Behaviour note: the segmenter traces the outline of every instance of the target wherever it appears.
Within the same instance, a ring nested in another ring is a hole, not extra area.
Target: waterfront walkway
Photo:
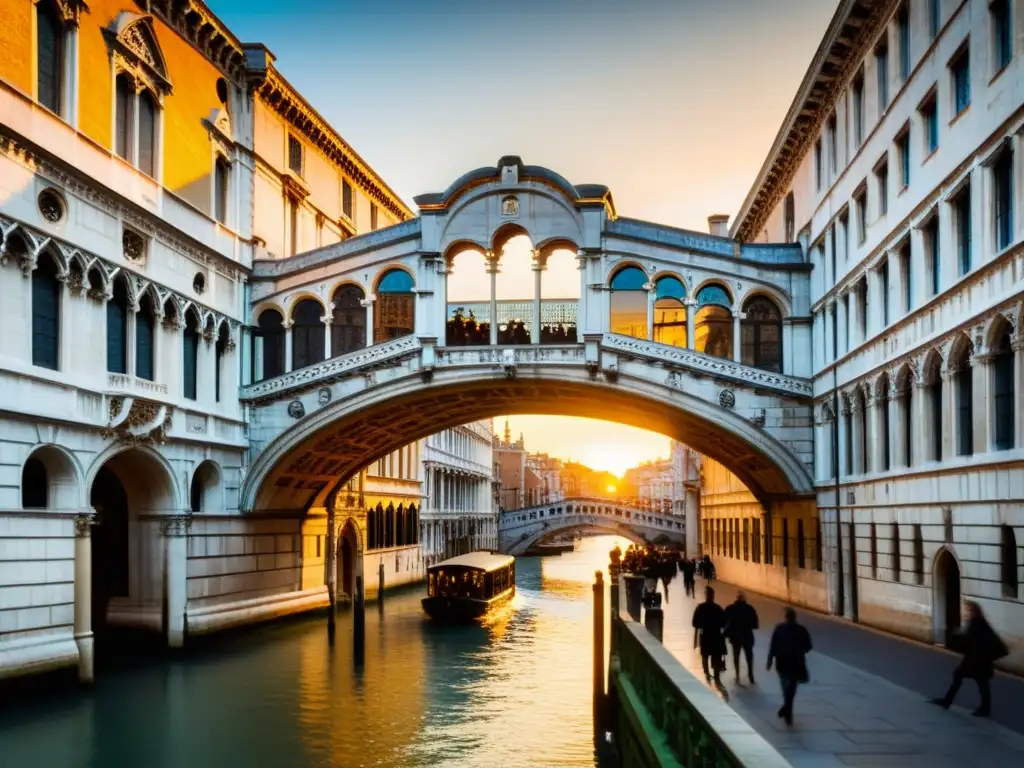
[[[975,718],[969,714],[979,703],[974,681],[966,681],[953,708],[948,712],[928,703],[928,698],[944,693],[959,658],[948,652],[881,633],[845,621],[798,609],[799,619],[810,631],[815,648],[807,659],[812,682],[799,688],[792,729],[775,715],[782,701],[776,673],[764,670],[771,631],[781,618],[785,604],[747,592],[747,599],[758,611],[762,629],[756,633],[754,670],[758,685],[737,684],[730,651],[727,671],[722,677],[731,707],[797,768],[961,768],[965,765],[1004,766],[1024,764],[1024,680],[999,673],[993,683],[994,720]],[[703,683],[699,652],[693,650],[692,612],[697,602],[685,596],[681,576],[670,583],[670,601],[665,607],[664,645]],[[734,600],[737,588],[716,580],[716,601],[725,606]],[[703,599],[704,581],[697,579],[698,599]],[[747,666],[741,660],[744,682]]]

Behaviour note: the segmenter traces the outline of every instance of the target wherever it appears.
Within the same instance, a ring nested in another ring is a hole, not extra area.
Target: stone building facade
[[[424,560],[428,564],[459,554],[482,549],[497,548],[497,511],[494,500],[495,467],[492,442],[492,421],[485,420],[446,430],[430,436],[423,441],[422,468],[423,483],[422,546]]]
[[[942,643],[963,617],[962,600],[976,600],[1013,649],[1006,665],[1024,669],[1024,608],[1022,597],[1024,526],[1024,344],[1020,332],[1024,302],[1024,55],[1024,6],[1019,2],[842,1],[757,179],[731,230],[742,241],[799,240],[812,261],[813,365],[817,494],[825,546],[810,544],[819,532],[782,525],[719,464],[705,463],[702,503],[703,546],[714,553],[722,577],[924,641]],[[747,544],[759,531],[760,545]]]

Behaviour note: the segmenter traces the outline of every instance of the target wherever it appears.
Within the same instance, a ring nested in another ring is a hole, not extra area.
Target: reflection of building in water
[[[489,549],[497,547],[497,521],[493,498],[493,461],[491,439],[492,421],[485,420],[446,430],[425,439],[422,454],[422,468],[424,503],[422,518],[422,552],[427,564],[456,555],[480,549]]]

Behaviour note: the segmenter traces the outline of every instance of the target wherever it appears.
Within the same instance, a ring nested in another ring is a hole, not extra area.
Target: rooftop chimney
[[[729,215],[725,214],[716,214],[708,217],[709,231],[711,235],[723,237],[728,237],[728,229]]]

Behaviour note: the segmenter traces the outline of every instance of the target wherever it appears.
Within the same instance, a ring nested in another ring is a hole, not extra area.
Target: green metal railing
[[[626,610],[625,579],[618,579],[618,605],[612,609],[612,654],[610,685],[614,699],[616,742],[622,768],[787,768],[791,765],[725,702],[698,680],[641,624],[631,618]]]

